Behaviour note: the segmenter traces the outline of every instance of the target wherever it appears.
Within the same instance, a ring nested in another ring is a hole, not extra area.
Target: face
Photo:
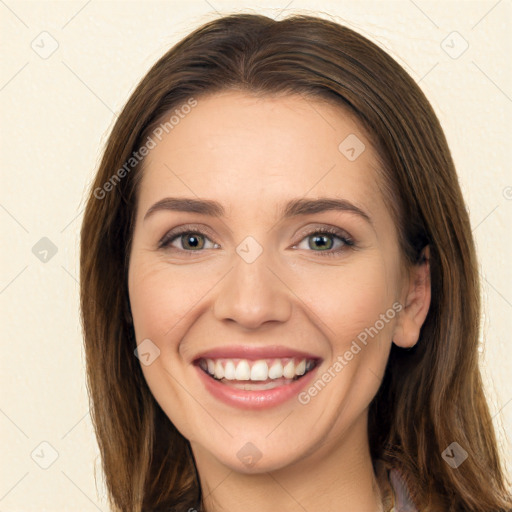
[[[148,154],[140,187],[129,269],[129,294],[137,342],[148,355],[140,363],[151,393],[176,427],[191,443],[197,463],[218,463],[240,472],[262,472],[281,468],[336,450],[346,439],[365,440],[368,405],[379,388],[394,334],[402,329],[403,305],[407,299],[408,281],[403,273],[396,229],[382,193],[376,154],[358,123],[341,107],[299,96],[257,98],[234,91],[197,99],[197,104]],[[314,203],[321,198],[331,202]]]

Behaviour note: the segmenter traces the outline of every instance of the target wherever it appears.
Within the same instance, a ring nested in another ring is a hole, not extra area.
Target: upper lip
[[[319,360],[319,356],[280,345],[263,346],[239,345],[231,345],[211,349],[197,355],[194,359],[195,363],[201,359],[218,359],[222,358],[231,359],[251,359],[290,358],[310,359]]]

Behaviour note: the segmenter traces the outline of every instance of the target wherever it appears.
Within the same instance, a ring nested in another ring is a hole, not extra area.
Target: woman
[[[315,17],[297,16],[278,22],[263,16],[242,14],[219,18],[196,30],[164,55],[142,80],[118,118],[109,139],[87,203],[81,235],[81,301],[91,408],[112,508],[123,511],[202,510],[463,511],[504,511],[512,507],[478,367],[479,287],[475,252],[470,226],[450,152],[438,120],[420,89],[398,64],[374,44],[348,28]]]

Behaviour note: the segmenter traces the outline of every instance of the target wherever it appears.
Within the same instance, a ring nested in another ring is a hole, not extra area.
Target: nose
[[[255,261],[249,263],[235,254],[234,266],[225,278],[221,281],[213,307],[214,315],[219,321],[231,321],[248,330],[254,330],[267,323],[276,322],[287,322],[292,312],[292,302],[290,298],[291,292],[275,267],[267,258],[264,251]]]

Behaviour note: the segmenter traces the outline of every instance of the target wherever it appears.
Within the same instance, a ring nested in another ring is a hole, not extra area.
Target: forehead
[[[229,91],[197,98],[197,105],[175,119],[160,136],[161,140],[153,137],[156,144],[145,159],[139,198],[143,209],[166,194],[214,198],[226,205],[228,211],[232,208],[247,208],[254,203],[262,205],[280,202],[285,198],[325,196],[346,198],[372,209],[380,198],[378,158],[364,130],[352,115],[342,107],[332,103],[299,95],[272,97],[258,97],[240,92]]]

